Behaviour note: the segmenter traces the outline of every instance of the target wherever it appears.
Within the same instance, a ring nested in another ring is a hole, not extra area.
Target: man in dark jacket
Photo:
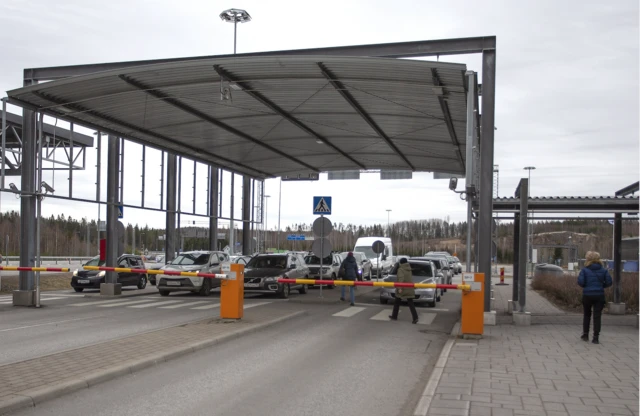
[[[343,261],[340,267],[343,274],[342,278],[345,280],[353,281],[357,280],[358,272],[358,265],[356,260],[352,252],[348,252],[347,257]],[[353,307],[355,303],[355,293],[354,286],[350,286],[350,303]],[[345,286],[341,286],[341,296],[340,300],[343,301],[345,300]]]
[[[583,331],[581,339],[588,342],[590,322],[593,308],[593,312],[594,330],[592,343],[599,344],[599,335],[601,327],[601,317],[602,311],[605,305],[605,296],[604,289],[612,286],[612,278],[605,267],[604,269],[599,253],[589,251],[586,255],[585,267],[580,272],[578,279],[578,285],[583,288],[583,309],[584,313],[583,320]]]

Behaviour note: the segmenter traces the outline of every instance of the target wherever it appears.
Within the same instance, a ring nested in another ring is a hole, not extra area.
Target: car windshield
[[[247,265],[248,268],[276,268],[285,269],[287,266],[287,256],[259,256],[251,259]]]
[[[355,251],[362,252],[364,253],[367,258],[378,258],[378,256],[373,250],[371,246],[357,246],[356,248],[355,246]]]
[[[306,256],[304,260],[307,265],[320,265],[320,258],[316,256]],[[332,264],[332,260],[331,256],[328,256],[323,259],[322,264],[325,265]]]
[[[86,266],[103,266],[105,263],[105,261],[100,261],[99,256],[97,256],[93,258],[83,265]]]
[[[412,275],[412,280],[415,282],[420,282],[428,278],[433,278],[433,272],[430,264],[414,263],[409,263],[411,267]],[[397,281],[397,272],[399,267],[399,263],[396,263],[389,275],[384,281],[395,282]]]
[[[199,253],[186,253],[178,256],[170,263],[173,265],[206,265],[209,260],[209,254],[205,253],[197,254]]]

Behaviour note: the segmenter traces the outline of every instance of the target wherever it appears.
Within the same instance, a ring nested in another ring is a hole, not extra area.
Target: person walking
[[[588,341],[590,324],[593,309],[593,335],[592,344],[599,344],[599,335],[601,328],[601,317],[603,309],[605,305],[605,298],[604,289],[612,286],[612,278],[601,260],[598,252],[588,251],[586,255],[585,267],[580,272],[578,278],[578,285],[583,288],[583,332],[581,338],[584,341]]]
[[[397,318],[402,300],[406,300],[410,309],[412,316],[412,323],[417,325],[418,317],[413,301],[415,294],[415,288],[397,287],[396,290],[395,301],[392,313],[389,317],[392,320],[397,320]],[[400,258],[397,274],[397,283],[413,283],[411,267],[406,258]]]
[[[343,276],[342,277],[343,280],[355,281],[357,279],[358,271],[358,267],[357,262],[352,252],[348,252],[347,257],[343,261],[340,267],[342,271]],[[355,290],[354,286],[349,286],[350,294],[350,303],[353,307],[355,303]],[[345,302],[345,286],[341,286],[341,295],[340,300]]]

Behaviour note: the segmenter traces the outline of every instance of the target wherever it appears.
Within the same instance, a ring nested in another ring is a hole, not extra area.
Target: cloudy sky
[[[0,2],[0,37],[3,47],[0,62],[0,96],[22,85],[22,68],[222,54],[233,52],[233,26],[219,21],[218,14],[226,8],[245,8],[254,20],[238,27],[238,52],[248,52],[493,35],[497,36],[496,162],[500,171],[499,193],[510,197],[519,179],[525,175],[524,166],[536,166],[531,178],[533,196],[612,195],[614,191],[639,179],[639,13],[637,0],[494,1],[422,2],[399,0],[393,2],[347,1],[300,2],[279,0],[227,2],[212,1],[118,0],[91,3],[83,0],[4,0]],[[391,209],[391,220],[434,218],[466,219],[465,203],[447,189],[446,181],[434,179],[426,172],[406,181],[379,181],[377,174],[365,174],[360,181],[327,181],[325,177],[314,183],[283,183],[281,215],[283,225],[311,221],[312,195],[334,196],[333,221],[347,223],[386,223],[387,209]],[[47,200],[42,208],[45,215],[61,213],[75,217],[98,218],[97,205]],[[95,193],[95,156],[88,155],[88,171],[74,174],[74,196],[91,198]],[[127,209],[124,222],[163,227],[164,214]],[[159,156],[151,153],[148,171],[147,200],[153,206],[159,206],[157,177]],[[268,228],[277,225],[279,180],[268,180]],[[444,61],[464,63],[473,71],[481,72],[480,56],[443,57]],[[183,209],[191,208],[191,169],[183,170]],[[125,201],[133,204],[139,197],[140,186],[128,176]],[[19,209],[14,195],[2,193],[1,210]],[[206,186],[197,188],[196,211],[204,214]],[[58,172],[55,178],[47,173],[44,180],[56,182],[56,193],[66,182],[66,175]],[[134,165],[139,150],[127,144],[127,166]],[[204,220],[184,215],[183,222]],[[202,166],[197,178],[204,179]],[[224,207],[228,216],[228,195]],[[127,168],[129,176],[136,170]]]

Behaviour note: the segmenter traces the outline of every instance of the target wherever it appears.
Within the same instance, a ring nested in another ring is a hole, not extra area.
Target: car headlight
[[[106,273],[105,271],[101,271],[96,275],[99,277],[103,277],[107,274]]]
[[[362,274],[362,269],[359,268],[358,270],[358,274]]]
[[[268,277],[264,279],[266,283],[267,282],[269,282],[278,281],[276,280],[280,277]]]
[[[75,277],[77,277],[78,270],[74,270],[72,275]]]

